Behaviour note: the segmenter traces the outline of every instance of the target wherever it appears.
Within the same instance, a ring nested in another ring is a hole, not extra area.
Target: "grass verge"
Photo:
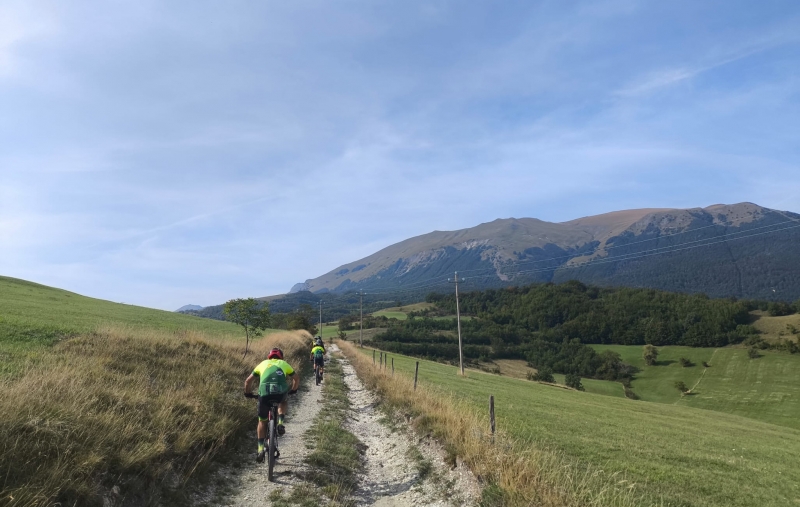
[[[0,504],[16,507],[54,505],[103,505],[105,500],[142,504],[175,503],[184,482],[213,457],[234,434],[253,421],[253,406],[240,395],[243,379],[274,345],[282,347],[289,361],[303,362],[311,336],[301,333],[276,333],[256,342],[246,361],[241,360],[241,343],[222,341],[198,331],[175,332],[114,327],[102,328],[59,342],[15,375],[0,379]]]
[[[338,341],[339,345],[367,387],[377,392],[387,404],[411,420],[416,430],[436,437],[453,456],[453,461],[460,458],[485,483],[482,506],[592,506],[603,507],[640,505],[640,499],[620,474],[611,474],[576,463],[559,453],[522,443],[500,431],[494,438],[487,434],[488,421],[470,404],[425,387],[413,388],[413,381],[405,375],[387,376],[373,365],[371,359],[359,353],[351,343]]]
[[[312,506],[327,505],[331,507],[345,507],[353,505],[351,497],[357,486],[358,473],[362,470],[362,455],[363,445],[358,438],[345,428],[345,421],[350,408],[348,389],[344,382],[342,368],[339,360],[334,357],[326,363],[323,387],[325,395],[324,405],[306,436],[311,450],[305,461],[308,467],[301,477],[317,487],[303,486],[296,487],[287,495],[280,491],[273,492],[270,499],[275,507],[288,506]]]

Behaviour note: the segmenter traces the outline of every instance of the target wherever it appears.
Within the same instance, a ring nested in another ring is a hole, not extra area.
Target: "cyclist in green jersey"
[[[294,370],[283,358],[283,353],[279,348],[275,348],[270,351],[267,360],[260,362],[246,380],[244,386],[245,397],[249,395],[254,381],[258,378],[259,382],[258,394],[259,396],[258,415],[259,420],[257,428],[258,446],[257,462],[263,462],[265,455],[265,444],[269,414],[269,401],[279,401],[277,427],[278,435],[285,434],[284,415],[287,410],[287,400],[288,394],[295,394],[299,385],[299,379]],[[291,386],[288,384],[291,377]]]
[[[319,366],[320,376],[320,380],[324,374],[324,355],[326,352],[324,347],[322,344],[322,340],[318,336],[318,340],[315,344],[311,351],[310,359],[312,360],[315,366]]]

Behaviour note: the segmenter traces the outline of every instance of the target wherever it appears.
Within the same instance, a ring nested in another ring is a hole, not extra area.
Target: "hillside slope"
[[[355,289],[409,291],[419,288],[423,293],[436,285],[446,286],[446,278],[457,271],[471,278],[472,287],[481,288],[575,279],[601,285],[623,285],[689,292],[702,292],[712,296],[791,300],[800,298],[800,215],[766,208],[750,203],[687,209],[645,209],[621,211],[559,223],[552,223],[530,218],[500,219],[471,228],[455,231],[436,231],[391,245],[370,256],[341,266],[326,274],[297,285],[292,289],[316,292],[342,292]]]

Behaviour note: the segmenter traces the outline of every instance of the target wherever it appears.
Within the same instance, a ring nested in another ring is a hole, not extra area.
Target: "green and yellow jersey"
[[[311,350],[311,354],[315,359],[319,359],[324,357],[325,351],[324,347],[318,346],[314,346]]]
[[[259,395],[264,396],[272,394],[283,394],[289,392],[290,386],[288,378],[296,373],[291,366],[285,361],[280,359],[267,359],[256,366],[252,373],[260,379],[259,386]]]

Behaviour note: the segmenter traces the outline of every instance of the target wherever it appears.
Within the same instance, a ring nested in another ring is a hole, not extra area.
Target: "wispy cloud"
[[[96,296],[172,309],[187,303],[212,304],[234,296],[274,294],[393,242],[436,229],[456,229],[506,216],[528,216],[557,221],[630,207],[678,206],[763,198],[767,206],[788,202],[799,181],[798,158],[797,52],[787,50],[798,40],[800,5],[779,13],[739,0],[718,4],[653,4],[626,0],[502,3],[481,0],[468,3],[351,2],[336,5],[321,1],[240,5],[235,9],[211,1],[121,4],[73,1],[68,9],[59,4],[28,0],[0,5],[0,235],[0,274],[22,276]],[[754,187],[748,176],[755,170],[766,180],[783,182],[783,186]],[[682,88],[680,94],[654,93],[701,78],[703,86]]]

